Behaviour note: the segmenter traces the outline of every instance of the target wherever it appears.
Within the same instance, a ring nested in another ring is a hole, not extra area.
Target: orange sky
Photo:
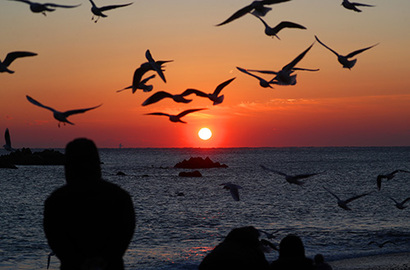
[[[358,2],[376,5],[357,13],[343,8],[340,1],[316,0],[295,0],[277,5],[263,18],[272,26],[284,20],[304,25],[308,30],[286,29],[279,33],[281,40],[265,36],[263,24],[250,14],[220,27],[215,26],[252,1],[237,0],[179,1],[140,0],[127,7],[105,12],[108,16],[95,23],[91,21],[90,2],[83,1],[81,6],[73,9],[58,9],[46,16],[31,13],[27,4],[4,0],[0,2],[1,41],[0,60],[10,51],[35,51],[39,56],[18,59],[9,66],[15,74],[0,73],[0,130],[10,129],[13,147],[64,147],[67,142],[77,137],[87,137],[93,139],[99,147],[117,147],[120,143],[125,147],[222,147],[331,146],[383,146],[410,145],[410,53],[410,38],[408,34],[410,1],[363,0]],[[333,54],[317,42],[297,66],[309,68],[320,68],[318,72],[297,72],[297,84],[293,86],[277,86],[273,89],[261,88],[256,79],[239,72],[235,67],[258,69],[278,70],[287,64],[314,42],[315,34],[328,46],[343,54],[378,43],[379,45],[357,56],[358,61],[352,70],[343,69]],[[115,91],[131,84],[134,71],[145,59],[147,48],[156,60],[175,60],[165,65],[166,84],[157,77],[150,81],[155,89],[149,93],[124,91],[119,94]],[[189,88],[194,88],[210,93],[219,84],[233,77],[237,78],[222,91],[225,96],[224,103],[215,106],[207,99],[192,96],[193,102],[186,104],[166,100],[144,107],[140,104],[152,94],[161,90],[178,94]],[[103,104],[100,108],[68,118],[76,124],[59,127],[51,112],[33,105],[26,100],[25,95],[29,95],[44,104],[61,111],[90,107]],[[165,117],[143,115],[152,112],[176,113],[193,108],[208,109],[183,117],[188,124],[172,123]],[[212,130],[213,136],[209,141],[201,141],[196,134],[204,125]],[[121,4],[128,1],[96,1],[96,5]],[[60,4],[80,4],[77,0],[55,1]]]

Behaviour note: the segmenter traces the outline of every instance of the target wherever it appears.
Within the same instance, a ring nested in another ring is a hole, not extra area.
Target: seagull
[[[174,60],[160,61],[155,61],[152,56],[149,50],[147,50],[145,54],[146,58],[149,61],[140,65],[140,67],[135,70],[133,77],[132,89],[134,93],[138,87],[141,81],[143,75],[147,72],[151,70],[156,71],[163,81],[166,83],[166,80],[164,74],[163,75],[162,65],[168,62],[172,62]]]
[[[242,187],[238,185],[234,184],[230,182],[225,182],[227,183],[222,183],[223,189],[225,189],[229,190],[232,196],[232,197],[235,201],[239,201],[240,200],[239,196],[239,192],[238,189],[242,189]]]
[[[287,21],[283,21],[274,27],[270,27],[262,18],[256,15],[255,16],[264,24],[265,28],[265,34],[269,36],[276,37],[280,40],[280,39],[277,34],[278,34],[278,32],[285,28],[292,28],[305,29],[307,28],[299,24]]]
[[[37,54],[37,53],[22,51],[15,51],[7,54],[6,57],[3,62],[1,60],[0,63],[0,73],[5,72],[12,74],[15,72],[13,71],[8,69],[8,67],[15,59],[25,57],[32,56],[36,56]]]
[[[281,70],[277,72],[273,71],[261,70],[256,70],[248,69],[248,71],[253,72],[257,72],[267,74],[272,74],[276,75],[271,81],[272,84],[283,85],[295,85],[296,83],[296,74],[292,75],[294,71],[300,70],[307,71],[317,71],[320,69],[313,69],[299,68],[295,67],[298,62],[300,62],[313,45],[313,44],[300,54],[293,60],[282,68]]]
[[[300,186],[304,184],[305,183],[299,180],[307,178],[317,175],[321,173],[302,174],[294,175],[289,175],[287,174],[276,170],[270,169],[262,165],[260,165],[262,169],[278,174],[284,176],[286,181],[291,184],[295,184]]]
[[[35,105],[49,110],[53,112],[53,117],[57,120],[59,121],[58,126],[59,128],[60,126],[60,122],[62,122],[65,126],[65,122],[66,123],[73,125],[75,124],[71,122],[66,118],[74,114],[84,113],[84,112],[100,107],[102,104],[99,105],[94,107],[82,109],[71,110],[63,112],[58,111],[50,107],[44,105],[27,95],[26,96],[27,100],[31,103]]]
[[[53,251],[51,251],[48,256],[47,261],[47,268],[48,270],[50,265],[51,259],[51,257],[56,255],[55,254]]]
[[[149,113],[144,115],[153,115],[164,116],[168,116],[170,121],[173,122],[187,123],[183,121],[182,122],[181,118],[186,115],[190,113],[192,113],[198,111],[203,110],[206,108],[203,108],[199,109],[194,109],[186,110],[182,112],[177,115],[172,115],[164,113],[159,112]]]
[[[30,0],[10,0],[12,1],[16,1],[26,3],[30,5],[30,10],[34,13],[42,13],[45,17],[46,15],[46,11],[49,12],[55,11],[56,6],[57,7],[64,8],[74,8],[79,6],[82,4],[74,5],[62,5],[51,3],[44,3],[44,4],[28,1]]]
[[[179,103],[188,103],[192,101],[193,100],[186,99],[183,97],[192,94],[193,92],[188,89],[182,93],[173,95],[167,92],[163,91],[159,91],[155,93],[147,99],[142,103],[142,106],[146,106],[157,102],[165,98],[170,98]]]
[[[403,172],[410,173],[410,171],[398,169],[399,170],[396,170],[390,173],[386,174],[379,174],[377,177],[377,186],[379,191],[381,189],[381,185],[382,179],[386,178],[388,180],[392,180],[390,179],[394,178],[395,174],[399,172]]]
[[[260,229],[257,230],[261,233],[264,233],[268,239],[272,239],[276,237],[273,235],[279,232],[279,230],[277,230],[271,233],[265,231]]]
[[[408,206],[404,206],[405,203],[410,200],[410,197],[407,198],[401,202],[397,202],[394,198],[390,197],[389,197],[395,204],[396,207],[401,210],[405,209]]]
[[[335,51],[330,48],[320,41],[316,35],[315,37],[316,39],[319,43],[332,52],[336,55],[340,64],[342,64],[343,68],[345,68],[352,69],[355,64],[357,60],[358,59],[349,60],[349,58],[351,58],[357,55],[358,54],[363,52],[377,45],[378,45],[378,43],[366,48],[361,49],[354,51],[349,54],[344,56],[339,54]]]
[[[270,85],[272,84],[276,84],[273,81],[273,80],[268,81],[256,75],[251,73],[246,69],[240,68],[241,67],[236,67],[238,70],[255,78],[259,80],[259,85],[264,88],[274,88]]]
[[[374,244],[378,246],[380,248],[381,248],[388,243],[390,243],[396,245],[395,243],[389,240],[386,241],[382,243],[378,243],[374,241],[371,241],[367,244],[369,245]]]
[[[352,202],[352,201],[367,195],[371,193],[365,193],[355,196],[354,196],[350,198],[345,200],[341,200],[338,196],[326,188],[324,186],[323,188],[327,191],[337,199],[337,202],[338,206],[346,210],[352,210],[346,205],[350,202]]]
[[[108,16],[104,14],[101,12],[105,11],[122,7],[128,6],[134,3],[133,2],[125,4],[117,5],[112,5],[100,7],[97,7],[93,1],[91,0],[90,1],[92,5],[92,6],[91,10],[93,14],[92,20],[93,20],[96,24],[100,17],[106,17]],[[98,17],[94,20],[94,16]]]
[[[11,145],[11,141],[10,137],[9,130],[10,129],[6,128],[5,133],[5,144],[3,146],[5,150],[10,151],[15,151],[15,150]]]
[[[234,77],[222,83],[217,86],[213,93],[209,93],[209,94],[203,92],[199,90],[193,89],[188,89],[185,91],[191,91],[188,93],[193,93],[199,96],[203,97],[208,98],[212,101],[213,101],[213,105],[217,105],[223,102],[224,98],[224,95],[220,95],[219,97],[220,92],[230,83],[236,78]]]
[[[279,249],[277,245],[265,239],[261,239],[260,242],[261,246],[262,244],[263,251],[264,253],[268,253],[272,250],[279,251]]]
[[[233,14],[233,15],[223,22],[215,26],[220,26],[226,24],[243,16],[249,13],[260,16],[264,16],[273,8],[265,7],[265,5],[270,5],[289,1],[291,0],[262,0],[260,1],[254,1],[250,4],[249,5],[244,7]]]
[[[147,85],[146,83],[151,79],[155,77],[155,74],[154,74],[140,81],[137,88],[134,90],[141,89],[144,91],[142,92],[148,92],[152,91],[153,87],[152,85]],[[115,91],[117,92],[120,92],[128,89],[132,89],[132,85],[130,86],[129,86],[120,90]],[[135,91],[132,91],[132,93],[135,93]]]
[[[356,11],[357,12],[362,12],[361,10],[357,8],[357,6],[374,7],[374,5],[363,4],[354,2],[351,2],[347,0],[343,0],[342,5],[344,7],[347,9]]]

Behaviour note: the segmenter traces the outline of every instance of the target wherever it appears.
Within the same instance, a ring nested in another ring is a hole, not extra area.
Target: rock
[[[40,152],[32,152],[30,148],[22,148],[21,150],[17,150],[7,155],[0,156],[0,164],[7,164],[7,162],[14,165],[64,165],[65,161],[65,157],[63,153],[53,150],[44,150]]]
[[[181,177],[202,177],[202,175],[199,171],[195,170],[196,171],[188,172],[180,172],[179,175]]]
[[[200,157],[192,157],[188,160],[185,160],[185,159],[181,162],[178,163],[173,167],[178,168],[188,168],[192,169],[205,168],[227,168],[228,166],[224,164],[220,164],[219,162],[213,162],[208,156],[204,159]]]

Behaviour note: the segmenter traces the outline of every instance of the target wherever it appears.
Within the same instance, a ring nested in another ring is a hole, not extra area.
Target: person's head
[[[224,241],[225,242],[233,242],[238,244],[245,245],[251,247],[255,247],[259,246],[259,233],[257,229],[252,226],[248,226],[246,227],[242,227],[233,229],[226,237]]]
[[[281,240],[279,247],[279,257],[282,258],[293,258],[297,257],[298,258],[305,257],[305,252],[304,247],[302,241],[298,236],[293,234],[289,234]]]
[[[100,160],[97,148],[93,141],[85,138],[78,138],[68,143],[65,149],[65,170],[66,180],[67,184],[74,184],[79,183],[83,184],[99,180],[101,179],[101,173]]]

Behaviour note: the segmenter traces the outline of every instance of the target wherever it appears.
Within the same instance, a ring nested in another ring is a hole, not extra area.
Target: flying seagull
[[[262,165],[260,165],[262,169],[278,174],[284,176],[286,181],[291,184],[295,184],[300,186],[304,184],[305,183],[301,181],[301,179],[305,179],[319,174],[321,173],[300,174],[296,175],[289,175],[285,173],[275,170],[268,168]]]
[[[401,210],[405,209],[408,206],[404,206],[405,203],[410,200],[410,197],[407,198],[401,202],[396,201],[394,198],[390,197],[389,197],[395,204],[396,207]]]
[[[230,182],[228,182],[221,184],[223,187],[223,189],[226,189],[230,191],[232,197],[235,201],[239,201],[240,200],[239,196],[239,192],[238,189],[242,189],[242,187],[238,185],[234,184]]]
[[[184,97],[193,93],[193,92],[189,90],[185,90],[183,93],[174,95],[164,91],[159,91],[155,93],[152,95],[142,103],[142,106],[146,106],[157,102],[165,98],[170,98],[179,103],[188,103],[192,101],[193,100],[187,99],[184,98]]]
[[[257,72],[265,74],[272,74],[276,76],[270,81],[270,83],[280,85],[295,85],[296,83],[296,74],[292,74],[297,70],[306,71],[317,71],[320,69],[313,69],[299,68],[295,67],[303,58],[313,45],[312,43],[305,51],[304,51],[289,63],[283,67],[280,71],[258,70],[248,69],[248,71],[253,72]]]
[[[5,144],[3,146],[5,150],[10,151],[16,151],[14,150],[16,149],[12,148],[10,136],[9,130],[10,129],[6,128],[5,133]]]
[[[362,12],[361,10],[357,8],[357,6],[372,7],[374,7],[374,5],[363,4],[355,2],[351,2],[347,0],[343,0],[342,5],[344,7],[347,9],[356,11],[357,12]]]
[[[100,107],[102,104],[99,105],[94,107],[82,109],[68,110],[70,111],[61,112],[54,109],[50,107],[44,105],[27,95],[26,96],[27,100],[31,103],[37,106],[44,108],[53,112],[53,117],[57,120],[59,121],[58,126],[59,128],[60,126],[60,122],[62,122],[65,126],[65,122],[66,123],[73,125],[75,124],[71,122],[67,119],[70,115],[82,113]]]
[[[166,80],[164,74],[163,75],[162,65],[168,62],[172,62],[174,60],[160,61],[155,61],[152,56],[149,50],[147,50],[145,54],[146,58],[148,61],[141,64],[140,67],[135,70],[133,77],[132,89],[133,93],[134,93],[139,86],[140,83],[143,75],[147,72],[151,70],[156,71],[157,73],[166,84]]]
[[[144,91],[142,92],[148,92],[152,91],[153,87],[152,85],[147,85],[146,83],[151,79],[155,77],[155,74],[152,75],[140,81],[136,89],[134,90],[141,89]],[[121,92],[128,89],[132,89],[133,87],[132,85],[127,87],[116,91],[117,92]],[[132,93],[135,93],[135,91],[132,91]]]
[[[15,59],[25,57],[32,56],[36,56],[37,54],[37,53],[22,51],[15,51],[7,54],[6,57],[3,62],[1,60],[0,63],[0,73],[5,72],[7,72],[11,74],[15,72],[13,71],[8,69],[8,67]]]
[[[283,21],[274,27],[270,27],[262,18],[256,15],[255,15],[264,25],[265,27],[265,31],[264,29],[265,34],[272,37],[277,37],[280,41],[280,39],[277,34],[283,29],[286,28],[290,28],[305,29],[307,28],[299,24],[287,21]]]
[[[45,16],[46,16],[46,12],[51,12],[56,10],[54,9],[58,7],[61,8],[74,8],[79,6],[82,4],[74,5],[62,5],[51,3],[47,3],[41,4],[43,3],[32,2],[28,0],[10,0],[12,1],[16,1],[25,3],[30,5],[30,10],[34,13],[41,13]]]
[[[253,74],[246,69],[240,67],[236,67],[238,70],[259,80],[259,85],[264,88],[274,88],[270,85],[272,84],[276,84],[273,81],[273,80],[268,81],[254,74]]]
[[[203,110],[206,108],[203,108],[199,109],[194,109],[186,110],[182,112],[177,115],[172,115],[164,113],[158,112],[144,114],[147,115],[153,115],[164,116],[168,116],[170,121],[173,122],[187,123],[183,121],[182,122],[181,118],[186,115],[190,113],[192,113],[198,111]]]
[[[352,201],[360,198],[369,194],[371,193],[365,193],[355,196],[354,196],[350,198],[345,200],[341,200],[338,196],[326,188],[324,186],[323,188],[327,191],[337,199],[337,202],[338,206],[346,210],[352,210],[346,205],[351,202],[353,202]]]
[[[185,90],[190,92],[188,93],[193,93],[197,95],[198,96],[208,98],[212,101],[213,101],[213,105],[217,105],[223,102],[224,98],[224,95],[219,95],[222,90],[236,78],[234,77],[222,83],[217,86],[213,93],[205,93],[199,90],[193,89],[189,89]]]
[[[379,174],[377,177],[377,186],[379,191],[381,188],[382,179],[385,179],[390,180],[395,177],[395,174],[399,172],[401,172],[410,173],[410,171],[399,169],[387,174]]]
[[[378,45],[378,43],[368,47],[354,51],[344,56],[339,54],[335,51],[327,46],[319,40],[317,36],[315,36],[316,39],[319,43],[332,52],[336,55],[340,64],[342,64],[343,68],[345,68],[352,69],[355,64],[357,60],[358,59],[349,60],[349,58],[351,58],[357,55],[358,54],[363,52],[377,45]]]
[[[91,10],[93,14],[92,20],[93,20],[96,24],[100,17],[107,17],[107,15],[103,14],[103,12],[109,10],[127,6],[128,6],[134,3],[121,4],[119,5],[112,5],[100,7],[97,7],[93,1],[91,0],[90,1],[92,6]],[[94,16],[98,17],[94,20]]]
[[[215,26],[220,26],[226,24],[243,16],[249,13],[260,16],[264,16],[273,8],[267,7],[264,6],[266,5],[270,5],[289,1],[291,0],[264,0],[260,1],[254,1],[250,4],[249,5],[244,7],[236,12],[231,16],[223,22]]]
[[[381,243],[377,243],[376,241],[371,241],[367,244],[369,245],[374,244],[380,248],[381,248],[385,245],[389,243],[396,245],[395,243],[389,240],[385,241]]]

